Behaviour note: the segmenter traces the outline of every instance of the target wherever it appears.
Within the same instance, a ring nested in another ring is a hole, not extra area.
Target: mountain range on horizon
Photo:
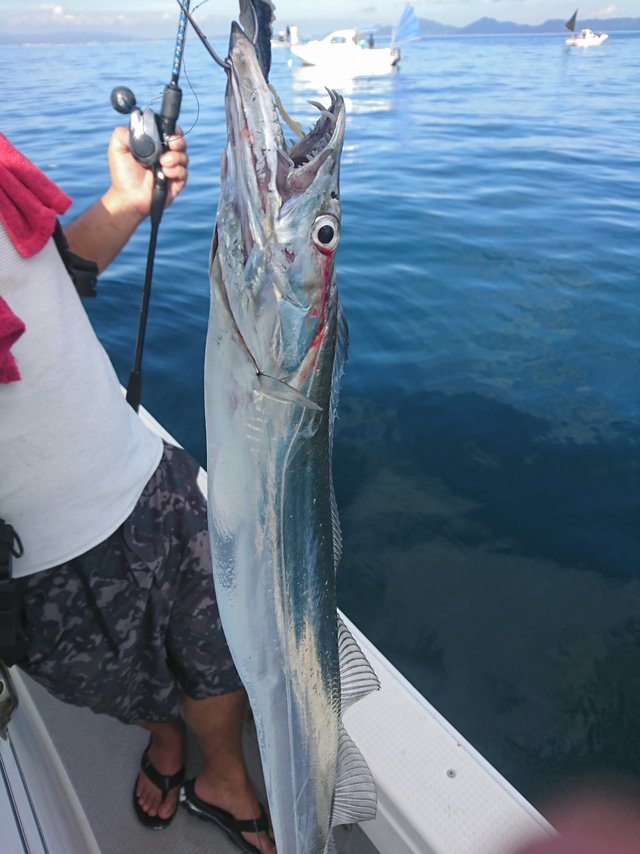
[[[564,19],[549,19],[538,25],[520,24],[509,21],[500,21],[491,17],[482,17],[464,26],[458,26],[442,24],[434,20],[419,18],[421,37],[444,35],[460,35],[537,34],[567,32]],[[588,27],[595,31],[621,31],[640,30],[640,17],[620,17],[616,18],[599,19],[595,18],[578,20],[576,30]],[[382,33],[391,33],[392,27],[388,26],[378,30]]]
[[[419,18],[421,37],[426,38],[436,36],[459,35],[503,35],[526,34],[553,34],[566,33],[565,21],[561,19],[549,19],[538,25],[523,24],[507,21],[500,21],[491,17],[482,17],[464,26],[458,26],[443,24],[432,19]],[[120,34],[114,31],[98,31],[88,28],[79,28],[65,31],[59,30],[35,33],[0,33],[0,44],[51,43],[125,42],[146,40],[142,37]],[[577,29],[588,27],[595,31],[618,32],[640,30],[640,17],[621,17],[602,19],[579,19]],[[369,28],[382,36],[390,36],[393,28],[388,25]],[[336,27],[328,26],[325,32],[312,36],[321,37]],[[313,37],[305,34],[302,38]]]

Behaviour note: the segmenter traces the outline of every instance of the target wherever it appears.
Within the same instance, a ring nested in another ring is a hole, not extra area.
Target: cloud
[[[38,5],[36,14],[30,16],[32,22],[41,26],[46,25],[80,27],[87,26],[90,22],[90,18],[83,14],[79,15],[65,10],[65,7],[61,4],[55,4],[46,3]]]
[[[127,30],[133,32],[151,32],[155,22],[162,24],[161,17],[156,15],[130,15],[123,9],[106,12],[95,12],[89,8],[84,8],[73,3],[69,5],[58,3],[26,3],[2,21],[7,32],[30,34],[35,32],[39,35],[46,34],[63,38],[65,34],[78,34],[85,31],[119,34]]]
[[[419,0],[413,5],[422,6],[442,6],[448,9],[467,6],[479,6],[478,0],[455,0],[455,3],[450,0],[423,0]],[[479,10],[477,14],[481,14]],[[488,3],[490,0],[486,0]]]
[[[605,18],[614,17],[619,14],[619,7],[615,4],[610,4],[593,13],[590,17],[601,18]]]
[[[52,6],[44,5],[42,8],[49,11],[53,22],[65,24],[79,24],[80,20],[79,16],[65,12],[62,5],[56,5]]]

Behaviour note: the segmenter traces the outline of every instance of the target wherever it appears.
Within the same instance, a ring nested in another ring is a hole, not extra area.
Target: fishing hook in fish
[[[183,0],[176,0],[182,11],[191,25],[207,51],[218,65],[226,70],[230,69],[230,63],[226,60],[222,60],[211,46],[207,38],[182,1]]]

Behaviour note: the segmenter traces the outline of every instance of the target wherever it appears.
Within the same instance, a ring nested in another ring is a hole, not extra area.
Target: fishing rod
[[[178,84],[182,64],[188,12],[190,0],[182,0],[170,82],[164,88],[161,110],[157,114],[151,109],[140,110],[137,106],[135,95],[127,86],[115,87],[111,94],[111,104],[116,111],[129,115],[129,140],[131,153],[138,162],[153,169],[154,177],[150,218],[151,227],[134,360],[126,392],[126,400],[137,413],[140,404],[142,385],[142,361],[158,232],[166,201],[167,189],[167,179],[158,161],[162,153],[167,150],[170,137],[174,134],[181,104],[182,92]]]

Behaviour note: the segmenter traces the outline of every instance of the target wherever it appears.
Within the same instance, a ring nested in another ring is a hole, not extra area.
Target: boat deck
[[[64,852],[64,854],[149,854],[193,854],[204,851],[214,851],[218,854],[236,854],[238,849],[219,828],[188,815],[180,808],[172,824],[164,831],[152,831],[141,826],[135,817],[132,806],[132,794],[141,755],[149,738],[143,730],[91,712],[61,703],[27,677],[11,673],[18,684],[22,681],[43,721],[95,838],[95,848]],[[375,854],[376,850],[358,827],[342,829],[337,833],[339,854]],[[252,777],[260,790],[264,794],[257,748],[249,735],[245,740],[245,750]],[[187,776],[197,775],[201,757],[194,741],[188,743]],[[61,850],[47,840],[47,849],[54,854],[62,854]],[[19,716],[28,712],[23,706],[10,726],[13,733]]]

